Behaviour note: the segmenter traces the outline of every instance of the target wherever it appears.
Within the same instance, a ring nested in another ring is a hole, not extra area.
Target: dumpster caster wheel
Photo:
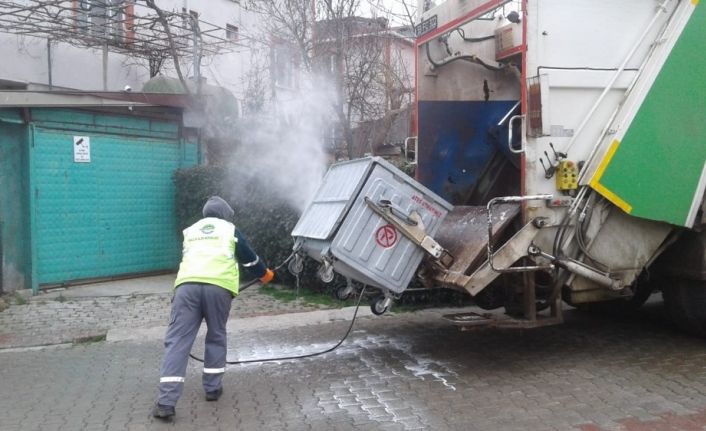
[[[372,313],[379,316],[385,313],[389,310],[392,303],[392,298],[382,296],[375,299],[371,304],[371,309]]]
[[[290,260],[287,267],[290,273],[295,276],[299,274],[303,271],[303,261],[302,257],[297,254]]]
[[[346,287],[342,287],[338,288],[335,292],[335,296],[337,300],[343,301],[348,300],[351,296],[353,292],[353,289],[347,286]]]
[[[321,281],[325,283],[329,283],[334,280],[334,275],[333,266],[332,266],[328,264],[323,264],[319,269],[317,273],[318,276]]]
[[[339,287],[335,292],[335,297],[339,300],[344,301],[350,298],[354,292],[354,285],[352,279],[346,277],[347,285],[344,287]]]

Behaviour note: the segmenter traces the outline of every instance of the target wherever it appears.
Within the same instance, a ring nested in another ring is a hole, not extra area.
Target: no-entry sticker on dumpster
[[[377,244],[385,248],[389,248],[395,245],[397,238],[397,232],[393,225],[388,224],[379,228],[376,232],[376,240]]]

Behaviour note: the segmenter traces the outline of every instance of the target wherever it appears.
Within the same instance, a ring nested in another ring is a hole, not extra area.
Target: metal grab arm
[[[488,215],[488,241],[487,245],[488,261],[490,267],[493,271],[501,273],[520,272],[527,272],[553,268],[553,265],[526,266],[503,268],[496,268],[493,264],[493,258],[494,256],[492,240],[493,236],[492,209],[494,205],[502,203],[520,203],[531,200],[545,200],[552,199],[554,195],[548,194],[544,194],[540,195],[521,196],[501,197],[497,197],[490,200],[487,205]]]
[[[389,200],[382,199],[378,201],[378,206],[383,209],[389,209],[390,212],[410,226],[416,226],[421,223],[410,215],[406,214],[401,208],[397,206]],[[368,197],[365,201],[367,202]],[[423,226],[420,227],[423,229]]]
[[[453,256],[430,236],[426,232],[421,217],[416,211],[412,211],[409,215],[402,213],[402,218],[395,213],[402,212],[397,208],[393,208],[392,204],[387,200],[380,200],[378,204],[367,196],[363,199],[371,209],[382,218],[397,228],[403,235],[438,261],[443,267],[447,268],[451,266],[454,260]]]

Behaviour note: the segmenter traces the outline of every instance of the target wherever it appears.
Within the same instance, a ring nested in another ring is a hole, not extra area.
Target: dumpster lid
[[[302,237],[325,240],[335,232],[348,211],[355,197],[362,187],[375,162],[374,157],[337,163],[331,166],[316,194],[300,218],[291,235],[295,237]]]

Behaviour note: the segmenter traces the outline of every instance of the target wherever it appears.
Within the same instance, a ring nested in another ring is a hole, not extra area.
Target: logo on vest
[[[200,229],[201,232],[207,235],[213,233],[215,229],[215,226],[211,224],[207,224]]]

